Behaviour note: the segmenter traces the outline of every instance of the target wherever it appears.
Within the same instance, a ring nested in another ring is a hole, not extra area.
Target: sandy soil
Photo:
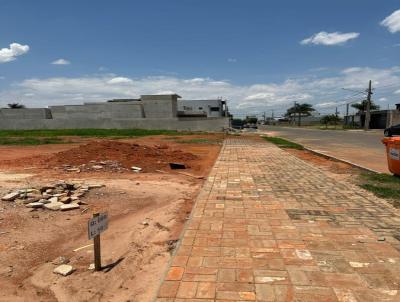
[[[0,148],[0,196],[12,189],[42,185],[57,180],[83,180],[88,183],[104,183],[104,188],[91,190],[83,200],[89,204],[78,210],[66,212],[54,212],[40,209],[33,211],[22,206],[16,206],[13,202],[0,201],[0,301],[151,301],[170,259],[170,255],[188,217],[203,180],[195,177],[179,174],[162,166],[164,172],[136,173],[125,171],[121,173],[111,172],[96,172],[70,173],[54,167],[50,164],[43,166],[43,159],[56,157],[58,152],[75,151],[92,140],[83,140],[77,144],[28,147],[12,147]],[[191,144],[181,144],[170,138],[161,136],[117,141],[121,143],[133,143],[150,147],[165,144],[171,152],[179,151],[186,154],[191,168],[184,171],[190,175],[207,176],[219,152],[220,145],[203,143]],[[102,234],[102,265],[108,268],[100,272],[94,272],[87,269],[93,260],[92,242],[87,239],[87,222],[94,212],[108,212],[110,218],[109,229]],[[73,274],[63,277],[52,273],[56,265],[54,260],[61,256],[68,258],[71,264],[76,270]],[[157,157],[143,157],[142,164],[152,168],[151,161],[158,167]],[[205,138],[220,141],[221,137],[209,135]],[[178,138],[192,140],[192,136]],[[73,250],[82,247],[77,251]]]

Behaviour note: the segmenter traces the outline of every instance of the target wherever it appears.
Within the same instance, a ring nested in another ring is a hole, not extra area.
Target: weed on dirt
[[[274,137],[264,136],[263,138],[269,142],[270,142],[276,145],[281,148],[288,148],[292,149],[303,150],[304,148],[302,145],[295,143],[279,137]]]
[[[376,173],[362,173],[360,176],[358,185],[364,189],[370,191],[378,197],[386,199],[396,207],[400,207],[400,179],[399,177],[381,173],[382,174]]]

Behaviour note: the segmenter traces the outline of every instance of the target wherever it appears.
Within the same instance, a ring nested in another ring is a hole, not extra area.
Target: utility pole
[[[370,79],[369,84],[369,86],[367,92],[367,99],[366,110],[365,119],[364,130],[369,130],[370,118],[371,101],[372,91],[372,82]]]
[[[349,103],[346,103],[346,110],[345,125],[349,124],[348,123],[349,117]]]
[[[336,119],[335,120],[335,130],[337,125],[338,112],[339,114],[338,109],[338,107],[336,107],[335,112]]]
[[[297,106],[297,102],[295,100],[294,104],[295,114],[296,117],[296,111],[298,110]],[[299,110],[298,115],[298,122],[297,123],[299,127],[300,125],[300,117],[301,119],[300,114],[301,114]]]

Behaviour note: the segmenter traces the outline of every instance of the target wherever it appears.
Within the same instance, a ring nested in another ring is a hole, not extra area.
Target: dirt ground
[[[106,184],[103,188],[91,190],[83,200],[88,204],[77,210],[64,212],[39,209],[35,210],[6,201],[0,201],[0,301],[151,301],[159,284],[177,240],[189,215],[194,201],[219,152],[222,135],[194,135],[174,137],[159,136],[120,140],[98,139],[74,139],[75,143],[55,145],[0,147],[0,196],[12,190],[39,186],[59,180]],[[93,247],[87,237],[87,221],[95,212],[109,212],[109,228],[101,236],[103,272],[94,272],[88,269],[93,260]],[[64,166],[90,165],[90,160],[119,162],[118,169],[84,170],[77,172],[68,172]],[[60,256],[67,258],[76,271],[65,277],[52,273]],[[176,161],[187,166],[186,170],[170,170],[169,161]],[[135,173],[129,169],[132,165],[144,168],[141,173]],[[181,143],[184,139],[190,143]]]

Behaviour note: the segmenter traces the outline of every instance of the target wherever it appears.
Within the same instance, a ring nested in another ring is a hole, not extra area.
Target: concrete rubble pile
[[[26,207],[35,209],[40,208],[56,211],[60,210],[63,211],[71,210],[80,208],[80,205],[87,204],[81,200],[89,190],[105,186],[101,184],[87,184],[89,185],[61,181],[54,184],[46,185],[39,188],[31,188],[12,191],[1,198],[4,201],[14,202],[16,204],[25,205]]]
[[[78,172],[76,173],[85,172],[94,172],[98,171],[117,172],[127,171],[128,169],[123,167],[121,163],[117,161],[113,160],[98,161],[92,160],[87,164],[77,165],[79,166],[70,165],[66,164],[62,166],[63,170],[67,172]]]

